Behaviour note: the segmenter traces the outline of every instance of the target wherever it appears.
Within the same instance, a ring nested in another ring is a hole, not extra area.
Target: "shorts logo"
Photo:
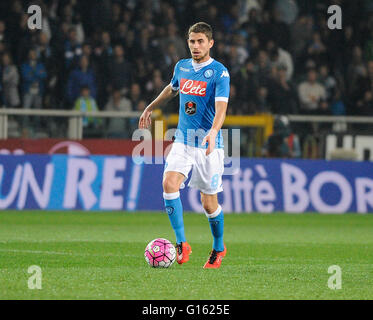
[[[207,78],[207,79],[212,77],[213,73],[214,73],[212,69],[209,69],[204,72],[204,77]]]
[[[185,113],[189,115],[192,115],[196,113],[196,103],[191,101],[189,101],[185,103]]]
[[[206,96],[206,94],[207,82],[203,81],[192,80],[188,79],[182,78],[180,82],[180,93],[197,96]]]

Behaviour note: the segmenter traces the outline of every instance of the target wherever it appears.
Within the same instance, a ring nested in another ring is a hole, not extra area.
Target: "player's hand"
[[[147,108],[146,107],[142,114],[139,120],[139,126],[138,124],[139,129],[146,129],[150,127],[151,123],[151,119],[152,111]]]
[[[208,146],[206,150],[206,156],[207,156],[214,150],[215,146],[215,141],[217,133],[217,131],[213,129],[211,129],[208,135],[205,136],[202,142],[202,146],[206,145],[207,142],[208,144]]]

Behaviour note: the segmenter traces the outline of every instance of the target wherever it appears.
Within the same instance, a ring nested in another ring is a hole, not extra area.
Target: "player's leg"
[[[183,209],[182,204],[180,197],[180,186],[183,182],[185,178],[183,174],[173,171],[169,171],[164,174],[163,186],[164,192],[163,194],[166,211],[167,213],[176,237],[176,241],[177,261],[179,265],[188,261],[190,253],[192,252],[191,247],[186,241],[184,229],[183,213]]]
[[[175,234],[176,238],[176,243],[179,244],[182,242],[186,242],[184,231],[183,210],[179,192],[181,183],[184,181],[185,177],[184,175],[178,172],[173,171],[165,172],[163,180],[163,188],[164,192],[163,195],[165,207]]]
[[[192,166],[191,161],[185,153],[185,145],[178,143],[174,143],[170,152],[167,158],[166,163],[163,181],[163,188],[164,192],[163,194],[165,207],[170,221],[176,237],[177,261],[180,264],[188,261],[191,251],[191,247],[186,241],[184,230],[183,211],[179,190],[181,185],[187,177]]]
[[[213,249],[208,260],[204,266],[204,268],[219,268],[222,260],[226,254],[226,248],[224,244],[223,238],[224,232],[224,215],[221,207],[218,203],[217,193],[212,195],[201,192],[201,200],[204,210],[209,222],[211,231],[213,238]]]
[[[221,207],[218,202],[217,194],[223,190],[222,185],[222,177],[224,170],[224,149],[215,149],[210,155],[206,156],[204,149],[199,149],[196,153],[195,157],[196,161],[193,171],[189,186],[197,188],[201,191],[201,200],[204,211],[208,219],[213,239],[213,248],[209,259],[203,268],[216,268],[220,267],[221,261],[227,252],[223,241],[224,227],[224,215]]]
[[[204,210],[209,222],[213,238],[213,248],[217,251],[224,251],[223,232],[224,234],[224,215],[221,207],[218,202],[217,194],[209,195],[211,194],[205,194],[201,191],[201,200]]]

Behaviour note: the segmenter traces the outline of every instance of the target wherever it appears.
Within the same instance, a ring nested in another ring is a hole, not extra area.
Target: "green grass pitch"
[[[148,242],[158,237],[164,237],[174,242],[174,236],[166,213],[150,213],[106,212],[102,213],[31,211],[1,211],[0,216],[0,299],[221,299],[373,299],[373,215],[330,215],[308,214],[297,215],[277,214],[266,215],[254,214],[225,214],[225,241],[228,252],[219,270],[206,270],[202,268],[211,249],[212,240],[208,222],[204,215],[184,214],[186,235],[193,251],[189,263],[180,266],[175,263],[170,269],[153,269],[146,264],[143,253]],[[40,266],[42,271],[42,290],[28,290],[28,267],[32,265]],[[342,290],[331,290],[328,286],[328,268],[332,265],[339,265],[342,271]]]

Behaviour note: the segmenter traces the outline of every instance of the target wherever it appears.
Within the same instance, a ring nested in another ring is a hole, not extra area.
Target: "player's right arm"
[[[153,110],[160,107],[165,104],[174,97],[178,94],[178,90],[173,89],[171,84],[169,84],[169,85],[165,87],[155,100],[154,100],[146,107],[141,116],[139,120],[139,128],[142,129],[148,128],[151,124],[151,115]]]
[[[139,120],[139,128],[142,129],[148,128],[151,124],[151,115],[153,110],[165,104],[174,97],[178,94],[179,86],[178,76],[177,72],[180,61],[174,66],[173,76],[169,85],[165,87],[158,97],[147,106],[144,111]]]

